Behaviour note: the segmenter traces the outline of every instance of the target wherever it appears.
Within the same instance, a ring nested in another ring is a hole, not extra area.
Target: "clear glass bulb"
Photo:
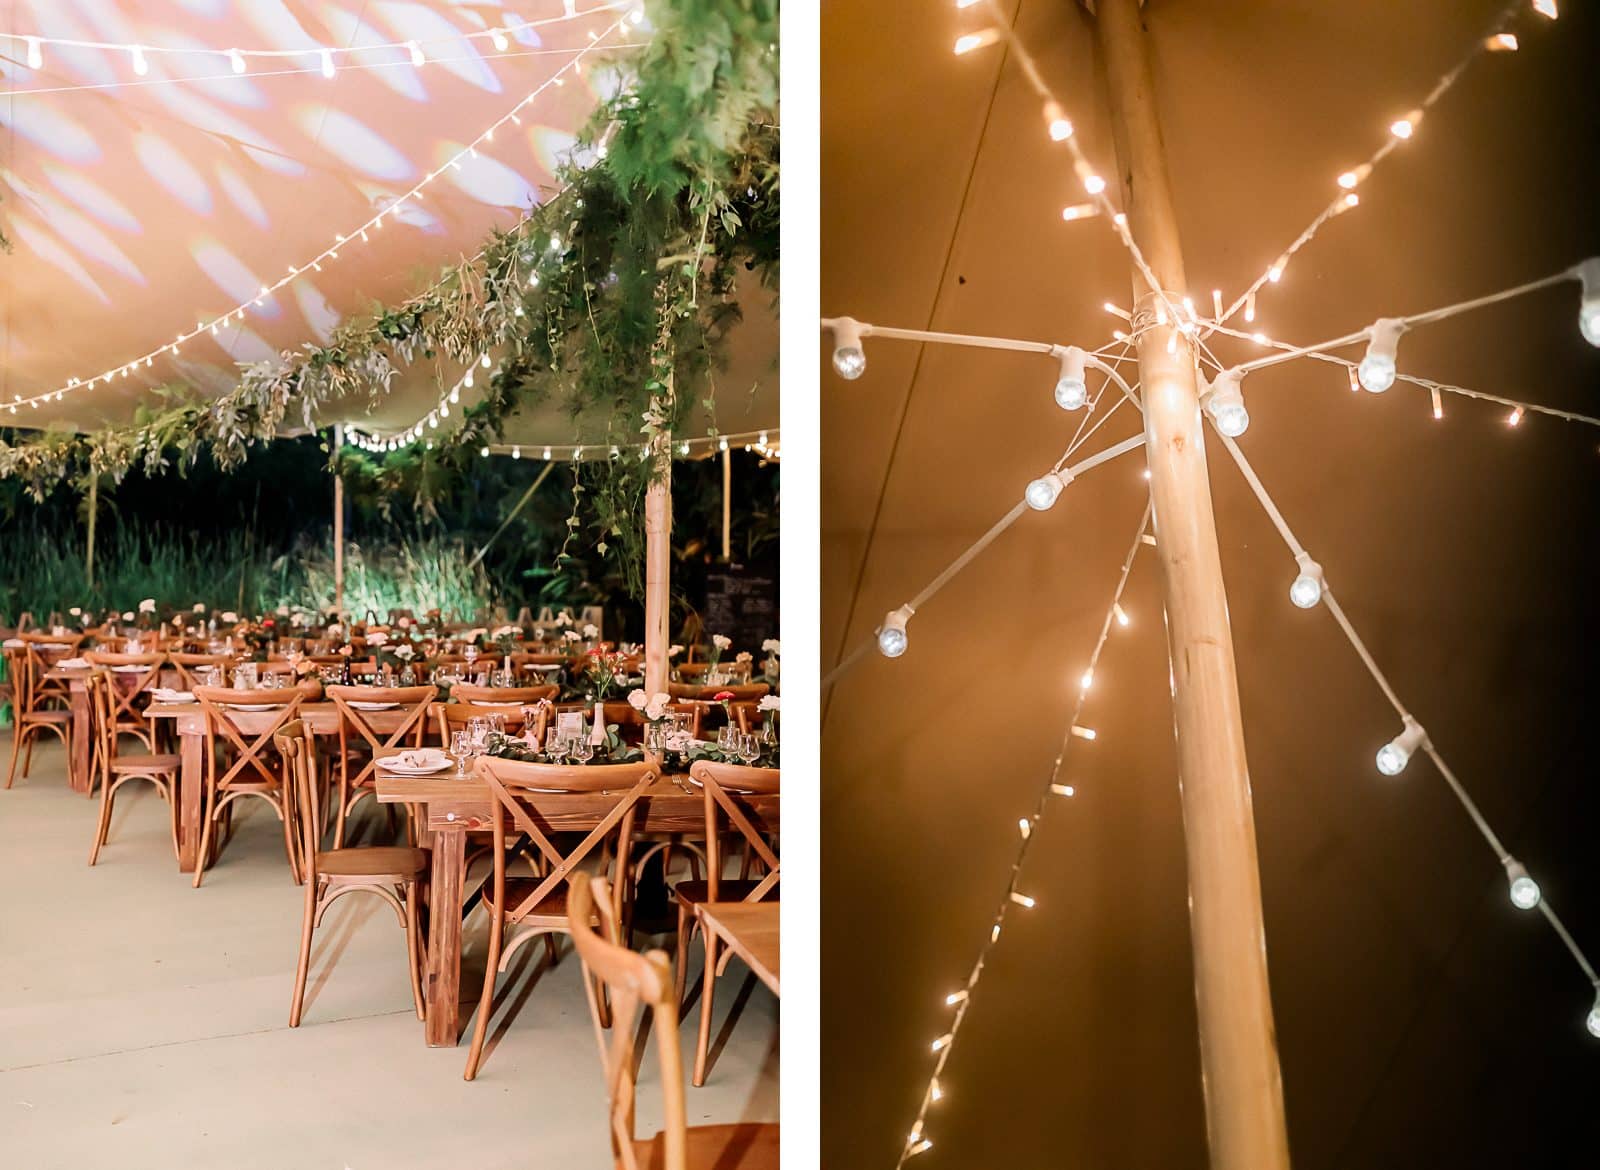
[[[1247,430],[1249,423],[1248,413],[1243,403],[1230,402],[1219,405],[1213,413],[1218,430],[1227,437],[1237,437]]]
[[[866,368],[866,360],[863,350],[856,346],[842,346],[834,350],[833,361],[834,368],[841,377],[851,381],[862,376]]]
[[[1056,384],[1054,395],[1056,403],[1064,410],[1078,410],[1087,403],[1087,388],[1083,379],[1064,375]]]
[[[1025,492],[1025,500],[1029,507],[1041,511],[1051,508],[1055,502],[1061,490],[1059,482],[1051,475],[1030,482]]]
[[[878,638],[878,645],[881,653],[886,657],[893,658],[901,656],[907,648],[908,640],[906,632],[902,629],[887,627],[880,631]]]
[[[1513,905],[1520,909],[1528,910],[1537,906],[1541,897],[1540,888],[1533,879],[1525,874],[1519,874],[1510,882],[1510,897]]]
[[[1322,585],[1315,575],[1303,572],[1292,583],[1289,595],[1293,604],[1302,609],[1314,608],[1322,599]]]
[[[1361,361],[1358,370],[1358,377],[1361,384],[1367,391],[1375,393],[1385,392],[1393,385],[1396,375],[1396,365],[1393,358],[1382,354],[1370,354]]]
[[[1591,1035],[1600,1037],[1600,999],[1597,999],[1596,1006],[1591,1010],[1586,1019],[1586,1026]]]
[[[1381,774],[1391,776],[1399,775],[1405,768],[1409,760],[1409,752],[1397,742],[1392,741],[1379,750],[1376,756],[1376,765]]]
[[[1592,345],[1600,348],[1600,300],[1585,302],[1580,311],[1580,329],[1584,338]]]

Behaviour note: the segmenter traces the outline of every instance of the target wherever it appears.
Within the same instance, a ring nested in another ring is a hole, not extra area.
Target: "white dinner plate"
[[[192,703],[196,702],[195,696],[190,692],[183,692],[158,689],[151,692],[152,696],[157,702],[166,703]]]
[[[124,664],[111,667],[112,672],[129,673],[142,673],[150,670],[151,666],[130,664]]]
[[[434,765],[417,768],[407,767],[397,764],[386,759],[379,761],[377,766],[385,771],[396,775],[411,776],[420,776],[431,775],[449,770],[455,766],[452,761],[446,760]]]
[[[348,705],[354,709],[366,711],[374,711],[394,709],[401,705],[397,702],[349,701]]]

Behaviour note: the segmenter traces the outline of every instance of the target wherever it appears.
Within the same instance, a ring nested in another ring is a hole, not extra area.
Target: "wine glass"
[[[463,648],[463,653],[469,672],[479,656],[479,650],[475,643],[469,643]]]
[[[595,756],[595,746],[587,739],[580,736],[571,743],[570,753],[579,764],[586,764]]]
[[[452,731],[449,753],[456,762],[456,776],[461,777],[465,776],[465,761],[474,755],[472,741],[470,732],[463,730]]]
[[[760,744],[755,734],[738,733],[736,741],[736,753],[746,766],[752,766],[760,754]]]

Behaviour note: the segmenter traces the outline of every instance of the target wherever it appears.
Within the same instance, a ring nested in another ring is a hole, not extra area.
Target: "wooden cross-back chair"
[[[612,893],[604,878],[579,876],[571,882],[569,929],[586,974],[585,984],[607,1089],[609,1129],[615,1170],[778,1170],[781,1131],[776,1123],[742,1123],[688,1127],[673,966],[665,953],[657,949],[641,954],[620,945]],[[635,1137],[638,1056],[639,1013],[651,1012],[650,1034],[657,1049],[662,1091],[663,1130],[646,1140]]]
[[[23,645],[4,651],[13,688],[13,734],[6,788],[11,788],[15,778],[19,754],[22,754],[22,774],[25,779],[31,768],[31,758],[35,742],[44,731],[56,735],[62,742],[64,750],[70,751],[71,729],[70,694],[60,685],[54,684],[42,677],[57,658],[66,656],[70,649],[56,654],[50,645],[51,639],[28,633],[17,634]]]
[[[296,853],[293,804],[286,798],[282,767],[276,769],[266,753],[275,750],[273,738],[284,725],[298,718],[301,705],[316,694],[315,689],[304,685],[295,688],[243,689],[196,686],[193,692],[207,720],[203,829],[192,886],[198,888],[212,859],[212,841],[217,820],[226,818],[230,827],[232,803],[242,796],[254,796],[267,802],[283,824],[285,850],[293,879],[300,882],[300,860]],[[265,725],[258,731],[243,732],[235,720],[243,717]],[[224,759],[231,752],[233,759],[219,776],[218,769],[219,739]]]
[[[175,754],[123,754],[118,752],[119,740],[116,685],[108,671],[102,668],[94,671],[86,680],[94,740],[90,769],[98,778],[100,790],[100,807],[88,865],[96,865],[100,850],[106,844],[116,792],[129,781],[146,781],[153,785],[167,805],[174,854],[179,857],[179,840],[177,790],[180,757]]]
[[[490,917],[490,936],[482,991],[464,1078],[470,1081],[476,1077],[492,1011],[496,977],[521,945],[538,936],[568,933],[567,879],[583,861],[614,841],[616,848],[604,850],[612,858],[627,858],[639,798],[659,775],[655,760],[617,765],[572,766],[544,765],[481,755],[475,762],[475,774],[489,785],[493,799],[491,841],[503,842],[510,831],[526,834],[545,870],[536,876],[508,878],[506,850],[493,849],[493,877],[484,890],[484,903]],[[579,842],[564,851],[552,839],[554,832],[538,805],[571,797],[585,798],[605,804],[605,811]],[[524,928],[508,947],[503,947],[506,923]],[[612,906],[614,918],[621,910],[615,899]],[[554,955],[555,939],[546,937]]]
[[[229,655],[221,654],[173,652],[168,655],[168,659],[178,674],[182,690],[192,691],[198,683],[195,674],[200,668],[221,667],[225,673],[232,660]]]
[[[94,650],[84,655],[89,662],[106,669],[107,694],[111,701],[111,724],[114,738],[127,735],[137,738],[149,752],[154,753],[156,746],[155,728],[146,721],[138,705],[141,698],[158,682],[161,669],[166,661],[166,655],[160,652],[131,654]]]
[[[714,984],[731,951],[724,954],[719,965],[717,936],[700,925],[697,906],[709,902],[758,902],[776,898],[779,879],[779,857],[772,843],[779,830],[777,801],[765,801],[759,813],[744,796],[778,797],[780,786],[780,770],[698,761],[691,765],[690,776],[702,786],[705,804],[707,869],[705,878],[676,883],[672,889],[679,908],[677,935],[678,993],[681,1000],[686,984],[688,946],[696,929],[701,933],[705,950],[694,1079],[696,1087],[704,1085],[708,1060]],[[729,829],[736,831],[745,850],[767,870],[760,878],[724,879],[722,836]]]
[[[346,819],[353,808],[364,796],[375,795],[376,763],[381,751],[406,745],[406,737],[410,736],[410,746],[422,747],[426,730],[426,715],[439,694],[432,684],[421,686],[399,687],[328,685],[325,693],[335,702],[339,716],[339,791],[334,842],[336,848],[344,846]],[[393,703],[401,709],[401,720],[394,730],[384,734],[374,727],[372,716],[377,713],[356,707],[355,703]],[[367,752],[352,780],[350,772],[352,745],[359,751],[364,747]],[[415,825],[410,830],[415,838]]]
[[[718,694],[728,693],[732,695],[731,702],[754,702],[770,693],[772,687],[765,683],[751,683],[720,685],[705,685],[689,683],[668,683],[668,691],[672,698],[680,700],[711,701]]]
[[[532,705],[544,700],[553,700],[558,696],[560,688],[556,685],[544,685],[509,687],[482,687],[464,682],[452,686],[450,693],[452,699],[465,703],[480,704],[517,704]]]
[[[420,979],[425,949],[418,918],[418,891],[428,865],[428,854],[422,848],[371,846],[321,849],[323,817],[319,796],[321,790],[315,739],[298,718],[282,725],[275,735],[275,745],[286,764],[286,777],[299,831],[305,896],[300,947],[289,1020],[290,1027],[300,1026],[313,934],[330,904],[346,893],[365,892],[378,896],[393,907],[406,934],[408,971],[417,1019],[425,1018]]]

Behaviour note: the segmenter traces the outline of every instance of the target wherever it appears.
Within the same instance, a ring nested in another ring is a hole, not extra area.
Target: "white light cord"
[[[1430,740],[1424,737],[1421,746],[1498,860],[1504,865],[1510,858],[1510,854],[1479,808]],[[1410,720],[1409,713],[1335,598],[1332,587],[1323,582],[1321,598],[1348,641],[1403,722]],[[1292,554],[1299,559],[1305,552],[1236,443],[1226,435],[1216,432]],[[1550,906],[1548,899],[1541,897],[1537,904],[1592,984],[1596,978],[1594,968]]]
[[[626,15],[609,26],[589,47],[578,51],[576,55],[454,155],[376,213],[347,233],[338,234],[333,243],[300,266],[289,266],[288,274],[261,288],[259,293],[217,316],[201,321],[191,330],[179,333],[174,341],[165,343],[119,366],[101,372],[84,381],[73,377],[63,386],[25,398],[17,394],[10,403],[0,403],[0,408],[14,415],[22,405],[36,408],[43,402],[64,400],[66,394],[128,375],[139,367],[151,368],[156,357],[168,354],[176,356],[182,345],[209,330],[214,337],[234,319],[242,321],[249,306],[258,305],[308,270],[321,271],[322,262],[337,260],[340,249],[368,242],[368,233],[379,230],[386,215],[398,218],[401,206],[409,201],[420,201],[423,189],[450,170],[459,170],[462,158],[476,155],[478,146],[492,139],[494,132],[508,122],[520,121],[520,112],[547,89],[559,83],[564,74],[577,68],[585,56],[600,49],[605,39],[628,24]]]
[[[1081,686],[1052,768],[1030,816],[1018,823],[1023,826],[1017,853],[1010,867],[1006,887],[983,943],[961,989],[946,1000],[956,1008],[948,1030],[936,1048],[937,1058],[911,1130],[895,1166],[899,1170],[909,1158],[930,1147],[924,1133],[928,1110],[943,1095],[938,1080],[948,1061],[989,956],[998,941],[1007,914],[1013,905],[1033,906],[1033,900],[1020,895],[1016,884],[1051,798],[1070,795],[1072,790],[1058,784],[1073,739],[1083,738],[1079,721],[1091,687]],[[1084,677],[1090,680],[1106,643],[1139,548],[1144,544],[1152,510],[1148,500],[1123,564]]]
[[[913,613],[925,604],[965,567],[1030,509],[1025,501],[1021,500],[929,582],[905,607]],[[1102,464],[1144,446],[1143,433],[1123,440],[1090,456],[1068,469],[1064,477],[1069,481]],[[822,681],[822,688],[830,686],[853,666],[875,642],[870,638],[846,655]]]

